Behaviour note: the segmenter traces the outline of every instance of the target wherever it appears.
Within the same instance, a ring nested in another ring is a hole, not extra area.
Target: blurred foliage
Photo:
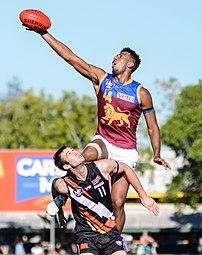
[[[161,81],[157,80],[156,83],[158,86],[158,107],[155,107],[157,114],[160,123],[164,123],[161,127],[161,144],[176,152],[176,156],[182,156],[185,164],[178,170],[178,174],[173,177],[171,184],[168,185],[166,196],[159,200],[162,202],[176,203],[177,208],[182,209],[184,205],[188,205],[195,209],[201,202],[202,197],[202,85],[200,80],[198,85],[191,85],[183,88],[177,79],[171,78],[167,81]],[[141,118],[138,128],[138,143],[139,159],[136,168],[136,170],[143,174],[145,169],[153,170],[153,164],[150,163],[153,156],[149,140],[146,126],[144,122],[144,118]]]
[[[168,187],[167,196],[161,201],[172,202],[178,202],[190,205],[194,208],[200,202],[202,191],[202,120],[202,85],[199,81],[199,85],[188,86],[182,89],[176,99],[173,113],[161,128],[162,142],[174,150],[177,156],[181,155],[184,159],[184,166],[178,169],[178,174],[173,178],[172,182]],[[183,196],[179,199],[178,194],[182,192]]]
[[[16,79],[9,83],[7,93],[0,96],[0,149],[54,149],[59,147],[63,144],[76,148],[82,149],[91,139],[95,132],[97,124],[97,109],[95,99],[85,95],[80,97],[74,92],[63,92],[62,97],[56,100],[52,95],[45,95],[43,91],[37,96],[31,90],[23,91],[20,86],[20,82]],[[175,151],[177,156],[183,156],[185,162],[184,166],[178,169],[179,173],[173,177],[172,183],[168,187],[167,195],[162,200],[162,202],[178,202],[195,207],[200,201],[200,197],[202,190],[202,173],[201,175],[202,164],[202,84],[180,88],[179,82],[172,77],[168,82],[158,82],[161,90],[159,101],[161,104],[165,118],[164,124],[161,128],[162,143]],[[136,170],[143,173],[145,169],[153,169],[151,162],[152,157],[153,157],[146,127],[142,117],[138,127],[138,134],[142,139],[138,138],[138,143],[139,159]],[[183,195],[179,199],[179,193]],[[165,112],[168,112],[167,117]]]
[[[158,119],[159,123],[161,124],[167,120],[172,114],[174,110],[175,102],[178,97],[180,92],[182,88],[182,86],[179,81],[175,78],[172,77],[168,79],[168,81],[163,80],[165,81],[156,80],[156,84],[158,99],[158,106],[155,105],[155,103],[154,101],[155,109],[159,118]]]
[[[148,146],[144,147],[140,147],[142,148],[138,149],[139,156],[138,161],[135,167],[135,169],[139,174],[144,175],[145,170],[149,170],[154,171],[154,164],[151,164],[151,160],[153,157],[153,153],[150,147]]]
[[[39,96],[34,95],[32,90],[22,91],[17,81],[12,83],[8,84],[8,92],[0,100],[0,117],[1,121],[0,130],[0,148],[5,149],[54,149],[59,147],[63,144],[76,148],[81,148],[89,142],[95,131],[97,122],[96,109],[96,103],[91,97],[87,96],[79,97],[73,92],[63,92],[62,97],[56,100],[50,95],[46,96],[42,90]]]

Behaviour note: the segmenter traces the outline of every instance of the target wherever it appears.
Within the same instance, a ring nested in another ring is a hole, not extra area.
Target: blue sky
[[[15,1],[7,0],[1,2],[1,14],[0,18],[1,30],[1,44],[0,51],[1,61],[0,94],[4,93],[7,83],[12,81],[13,77],[18,77],[24,89],[32,88],[37,94],[41,89],[59,98],[64,90],[76,90],[79,95],[87,94],[94,97],[94,92],[90,82],[81,76],[54,53],[38,34],[26,31],[21,25],[18,14],[25,9],[39,9],[49,16],[52,22],[49,32],[58,39],[69,46],[74,52],[88,62],[101,67],[107,71],[111,72],[111,63],[113,56],[119,52],[123,47],[130,47],[137,51],[142,60],[141,65],[132,77],[149,89],[153,97],[157,100],[155,79],[167,80],[171,77],[177,78],[183,86],[197,83],[202,77],[202,23],[201,19],[202,5],[202,0],[185,1],[179,0],[138,0],[113,0],[109,1],[79,0],[70,1],[66,0],[51,1],[33,0],[25,0]]]

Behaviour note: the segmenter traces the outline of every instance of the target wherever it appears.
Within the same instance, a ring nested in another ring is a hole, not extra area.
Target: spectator
[[[18,255],[24,255],[25,253],[24,245],[22,239],[19,237],[17,237],[15,243],[15,254]]]
[[[156,249],[157,245],[157,243],[154,238],[149,235],[148,232],[144,231],[140,237],[139,244],[137,250],[137,255],[157,255]]]
[[[2,254],[7,255],[9,252],[10,247],[9,246],[8,242],[5,241],[3,236],[0,236],[0,251]]]
[[[34,255],[45,255],[45,253],[42,247],[39,243],[35,244],[31,249],[31,254]]]
[[[199,239],[198,244],[198,248],[197,246],[198,250],[198,253],[201,254],[202,254],[202,235]]]

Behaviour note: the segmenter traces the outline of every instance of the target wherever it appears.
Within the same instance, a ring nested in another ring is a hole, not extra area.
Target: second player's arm
[[[114,160],[101,160],[97,161],[97,164],[100,169],[102,169],[102,173],[108,180],[108,175],[112,173],[115,174],[123,174],[128,182],[131,184],[139,196],[141,202],[144,207],[151,211],[154,215],[158,215],[159,213],[159,208],[155,200],[148,196],[143,187],[138,177],[134,171],[127,165],[125,163],[113,161]]]
[[[157,216],[159,213],[159,208],[155,200],[148,196],[143,187],[138,177],[134,171],[127,165],[124,163],[119,162],[119,168],[118,173],[123,173],[127,181],[131,184],[138,194],[140,198],[140,200],[143,206],[149,210],[155,215]]]
[[[147,195],[138,177],[134,171],[126,164],[121,162],[118,162],[119,168],[117,174],[123,174],[128,182],[131,184],[138,194],[140,198],[143,198],[147,196]],[[116,170],[115,171],[116,173]]]

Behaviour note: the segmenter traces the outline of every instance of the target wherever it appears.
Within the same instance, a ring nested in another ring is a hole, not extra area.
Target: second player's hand
[[[147,196],[143,198],[140,198],[141,204],[146,208],[152,212],[155,216],[158,216],[160,211],[159,208],[158,204],[155,201],[155,200],[148,196]]]

